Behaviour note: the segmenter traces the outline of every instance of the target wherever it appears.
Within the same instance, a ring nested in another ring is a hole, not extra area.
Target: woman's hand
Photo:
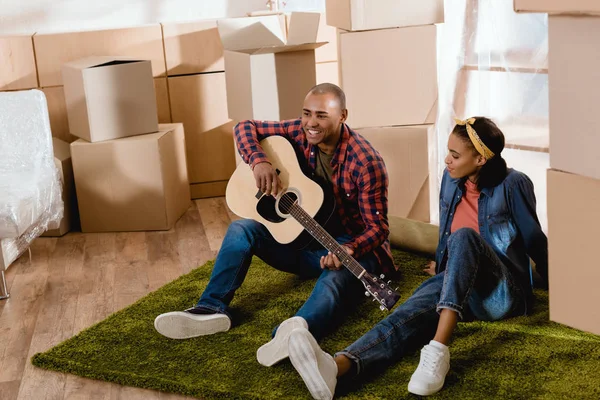
[[[432,276],[433,276],[436,274],[435,270],[436,266],[436,262],[434,261],[430,261],[427,268],[423,269],[423,271],[427,273]]]

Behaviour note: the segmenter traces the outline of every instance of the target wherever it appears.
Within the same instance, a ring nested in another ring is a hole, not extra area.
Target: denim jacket
[[[536,202],[533,184],[527,175],[509,168],[506,178],[496,187],[483,189],[478,200],[478,214],[479,230],[482,237],[495,251],[504,264],[514,272],[520,281],[523,289],[531,296],[532,290],[532,284],[530,258],[536,263],[536,270],[542,278],[545,286],[547,286],[548,272],[548,260],[547,239],[540,226],[536,211]],[[443,269],[442,260],[445,254],[448,239],[456,207],[465,192],[464,182],[467,178],[457,179],[451,178],[446,169],[443,176],[440,193],[440,232],[436,255],[436,267],[438,274]]]

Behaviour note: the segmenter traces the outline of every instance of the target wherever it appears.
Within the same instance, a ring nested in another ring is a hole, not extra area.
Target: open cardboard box
[[[62,74],[70,133],[90,142],[95,142],[149,133],[158,132],[158,116],[151,62],[147,60],[140,60],[123,57],[101,56],[93,56],[63,64]]]
[[[307,13],[295,12],[290,15],[288,33],[277,15],[260,17],[236,18],[219,20],[217,24],[224,49],[228,108],[230,118],[238,121],[247,119],[268,120],[276,120],[291,119],[299,117],[304,97],[316,83],[315,58],[315,49],[325,44],[316,42],[320,13]]]

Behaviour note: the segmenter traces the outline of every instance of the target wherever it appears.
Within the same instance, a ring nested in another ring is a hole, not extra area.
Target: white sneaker
[[[292,331],[289,336],[288,346],[289,348],[289,357],[294,367],[300,375],[314,399],[323,400],[332,400],[337,382],[337,365],[332,356],[321,350],[311,333],[306,328],[299,328]]]
[[[304,318],[296,316],[288,319],[281,323],[277,330],[273,339],[259,348],[257,352],[257,360],[261,365],[269,367],[288,357],[288,338],[291,331],[297,328],[303,328],[308,329],[308,324]]]
[[[422,396],[427,396],[438,392],[443,387],[446,375],[449,370],[449,365],[450,357],[448,347],[438,342],[431,340],[429,344],[422,348],[420,362],[415,372],[414,372],[408,385],[408,392]]]
[[[172,339],[185,339],[222,332],[229,330],[231,326],[231,320],[227,315],[220,313],[194,313],[195,307],[184,311],[178,311],[165,313],[157,316],[154,322],[155,329],[162,335]]]

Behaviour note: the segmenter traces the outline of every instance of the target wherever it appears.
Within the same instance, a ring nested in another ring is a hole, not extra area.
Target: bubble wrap
[[[54,163],[52,142],[48,111],[45,95],[39,90],[0,93],[0,237],[3,263],[5,268],[25,250],[33,240],[44,232],[50,224],[56,224],[63,216],[63,205],[59,172]]]

